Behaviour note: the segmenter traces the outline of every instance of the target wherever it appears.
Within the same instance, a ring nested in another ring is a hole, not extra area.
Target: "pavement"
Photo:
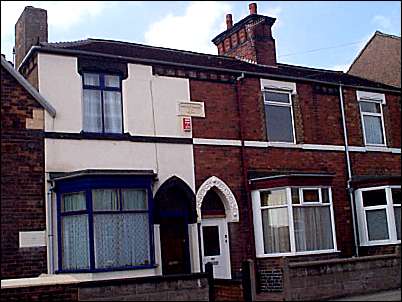
[[[331,300],[332,301],[401,301],[401,288],[398,288],[400,289],[383,291],[369,294],[353,296],[349,296],[337,299]]]

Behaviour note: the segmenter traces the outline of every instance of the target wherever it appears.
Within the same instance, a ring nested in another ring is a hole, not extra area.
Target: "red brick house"
[[[110,279],[117,276],[134,278],[203,272],[206,262],[213,262],[215,277],[233,288],[244,274],[243,261],[251,259],[254,264],[251,274],[256,276],[256,292],[261,298],[295,300],[331,297],[350,293],[400,286],[400,256],[395,256],[400,246],[400,152],[400,91],[394,87],[335,71],[289,65],[277,62],[275,44],[271,29],[276,19],[258,14],[256,4],[250,4],[250,15],[234,24],[231,15],[226,15],[227,29],[212,40],[220,55],[211,55],[110,40],[93,39],[71,42],[47,43],[47,35],[37,34],[39,45],[28,44],[17,57],[18,70],[34,83],[38,78],[37,88],[61,114],[57,118],[45,113],[45,174],[47,198],[54,223],[45,225],[53,240],[47,244],[48,273],[75,278],[89,272],[96,278]],[[117,214],[136,225],[135,229],[120,227]],[[120,255],[120,250],[135,254],[128,260]],[[38,17],[44,29],[47,19]],[[96,224],[102,213],[104,224]],[[131,229],[143,230],[132,236]],[[142,208],[124,208],[134,204]],[[123,243],[131,239],[129,248]],[[101,233],[113,235],[106,239]],[[315,290],[305,290],[314,285]]]
[[[388,34],[376,31],[352,63],[347,73],[396,87],[401,87],[401,38],[398,36]]]

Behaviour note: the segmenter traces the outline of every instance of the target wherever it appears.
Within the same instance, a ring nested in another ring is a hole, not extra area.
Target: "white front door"
[[[214,270],[214,277],[222,279],[231,279],[230,256],[227,222],[225,218],[207,218],[201,220],[201,235],[202,255],[202,259],[204,270],[205,272],[205,263],[212,262]]]

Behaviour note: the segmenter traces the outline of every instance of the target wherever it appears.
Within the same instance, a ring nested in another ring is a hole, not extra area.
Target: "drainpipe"
[[[352,170],[349,151],[348,137],[347,132],[346,121],[344,107],[343,91],[342,89],[343,85],[339,83],[339,93],[341,109],[342,120],[344,137],[345,147],[345,151],[347,166],[347,172],[348,176],[347,185],[347,190],[349,194],[350,203],[351,207],[352,215],[352,224],[354,236],[355,256],[359,257],[358,238],[355,216],[356,214],[355,208],[354,193],[353,188],[351,184],[352,178]]]
[[[47,211],[47,218],[48,226],[47,224],[48,244],[48,254],[49,268],[48,273],[53,275],[54,271],[54,265],[53,244],[53,221],[52,217],[53,217],[52,196],[52,192],[54,189],[54,184],[55,183],[51,182],[51,185],[48,190],[47,195],[46,203]]]
[[[241,103],[241,80],[245,79],[245,74],[241,72],[241,75],[236,78],[236,98],[238,107],[239,117],[240,132],[241,150],[241,163],[245,190],[246,200],[247,205],[250,205],[250,209],[248,212],[248,219],[252,226],[253,219],[252,214],[252,207],[250,197],[250,193],[248,181],[247,176],[248,165],[247,164],[245,150],[244,142],[245,138],[244,133],[244,116]],[[253,227],[249,227],[249,244],[247,248],[251,255],[255,263],[255,253],[252,249],[252,246],[255,246],[254,240]]]

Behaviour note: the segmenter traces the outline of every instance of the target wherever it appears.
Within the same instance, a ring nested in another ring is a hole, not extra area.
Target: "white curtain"
[[[74,211],[85,210],[86,208],[86,200],[84,191],[79,193],[73,193],[63,194],[62,207],[61,211],[64,212],[69,212]]]
[[[119,208],[118,195],[118,191],[115,189],[94,189],[96,190],[92,190],[92,194],[93,208],[94,211],[98,211],[113,210],[117,211]]]
[[[94,226],[95,264],[96,268],[120,267],[144,265],[150,263],[149,236],[148,214],[144,213],[125,213],[121,214],[98,214],[94,215]]]
[[[87,132],[98,132],[96,133],[102,132],[102,115],[101,96],[100,91],[96,90],[84,89],[84,99],[83,114],[84,118],[83,125],[83,130]]]
[[[366,116],[368,115],[364,116],[364,126],[365,130],[366,142],[370,144],[383,144],[383,136],[382,129],[381,118],[376,116]]]
[[[385,209],[370,210],[366,210],[366,215],[368,234],[369,240],[384,240],[389,239],[388,227],[388,223],[386,209],[384,208]]]
[[[122,110],[121,99],[121,93],[114,91],[103,91],[104,107],[104,122],[105,132],[112,133],[122,133],[122,113],[121,108]]]
[[[137,189],[122,189],[122,206],[123,210],[146,210],[148,206],[147,205],[147,201],[146,192],[145,190]]]
[[[63,216],[62,217],[62,265],[64,270],[69,270],[82,269],[89,268],[89,244],[88,233],[89,235],[88,226],[88,214],[81,215]]]
[[[302,207],[293,207],[294,229],[295,235],[296,251],[311,251],[333,249],[333,240],[331,218],[329,206],[306,206]]]
[[[278,208],[266,209],[262,210],[263,235],[264,237],[264,250],[265,254],[286,252],[290,252],[289,229],[288,211],[287,206],[283,208]]]

